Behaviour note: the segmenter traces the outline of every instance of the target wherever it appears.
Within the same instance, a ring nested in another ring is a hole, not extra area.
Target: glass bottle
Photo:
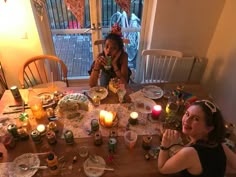
[[[53,153],[49,153],[47,159],[47,164],[49,168],[51,174],[54,175],[58,175],[59,171],[58,163],[58,159],[56,155]]]

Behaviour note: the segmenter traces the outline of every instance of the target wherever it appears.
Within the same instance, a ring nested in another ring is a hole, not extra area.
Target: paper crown
[[[118,23],[114,23],[114,24],[111,28],[111,32],[110,33],[118,35],[122,37],[121,27],[120,27]]]

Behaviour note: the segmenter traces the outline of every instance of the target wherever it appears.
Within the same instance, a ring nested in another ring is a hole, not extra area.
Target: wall
[[[213,37],[209,49],[207,53],[207,57],[209,61],[203,80],[203,84],[208,91],[209,91],[216,102],[221,109],[224,116],[226,120],[236,123],[235,109],[236,103],[236,84],[235,80],[236,52],[236,25],[235,21],[236,15],[236,0],[227,0]]]
[[[201,57],[206,56],[207,51],[216,26],[222,10],[224,5],[224,0],[157,0],[157,7],[155,20],[154,25],[155,30],[153,34],[151,48],[162,48],[167,49],[178,50],[183,52],[185,56],[193,56],[192,55]]]
[[[17,85],[19,86],[18,77],[19,68],[26,59],[34,55],[42,53],[42,49],[40,43],[39,38],[32,11],[30,0],[8,0],[6,3],[2,0],[0,2],[0,22],[1,26],[0,31],[0,60],[2,63],[8,83],[8,86]]]

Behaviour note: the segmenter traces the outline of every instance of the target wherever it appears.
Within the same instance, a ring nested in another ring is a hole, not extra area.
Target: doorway
[[[57,0],[47,0],[46,7],[53,39],[56,55],[65,62],[68,67],[68,79],[79,79],[88,78],[88,71],[93,61],[93,59],[98,53],[97,48],[94,47],[93,42],[97,39],[102,39],[110,30],[110,26],[116,22],[119,23],[122,28],[123,37],[124,36],[130,39],[130,44],[126,46],[126,50],[129,56],[129,67],[135,69],[136,67],[136,59],[140,38],[140,34],[143,0],[131,0],[131,15],[129,16],[124,12],[120,8],[115,2],[115,0],[85,0],[84,24],[82,25],[78,22],[74,16],[67,8],[63,0],[55,1]]]

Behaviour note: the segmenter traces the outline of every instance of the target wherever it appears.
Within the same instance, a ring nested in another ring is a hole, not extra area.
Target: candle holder
[[[39,132],[41,136],[44,136],[46,133],[46,129],[45,125],[41,124],[40,123],[37,127],[37,131]]]
[[[133,125],[136,125],[138,122],[138,113],[136,112],[131,112],[130,114],[129,123]]]
[[[100,125],[104,126],[102,127],[110,128],[116,126],[118,123],[118,119],[116,115],[116,112],[110,112],[103,110],[101,110],[100,113],[99,117],[99,121]]]

